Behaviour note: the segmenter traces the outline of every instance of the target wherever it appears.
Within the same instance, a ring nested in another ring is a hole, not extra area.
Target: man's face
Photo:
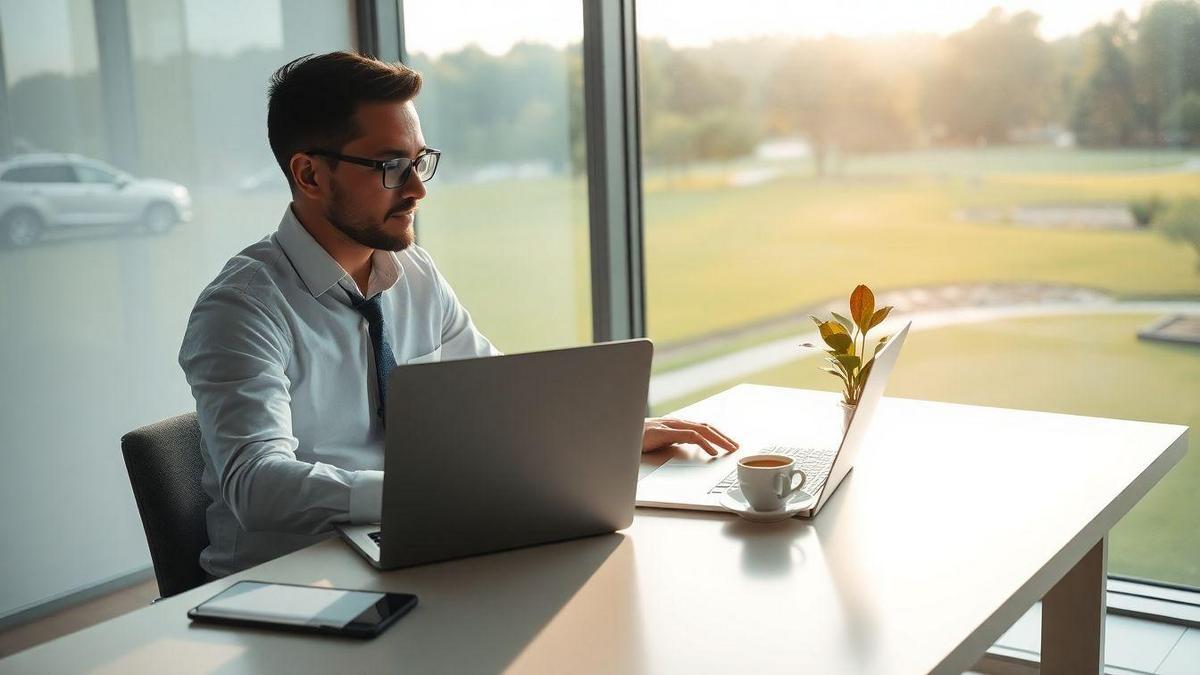
[[[403,185],[395,189],[384,188],[380,171],[343,161],[332,171],[324,215],[331,224],[356,242],[374,249],[401,251],[414,242],[413,224],[418,201],[426,195],[426,189],[417,176],[411,173]],[[362,134],[339,150],[339,154],[377,160],[386,160],[402,157],[413,159],[426,147],[415,108],[411,101],[404,103],[365,103],[360,105],[354,118]]]

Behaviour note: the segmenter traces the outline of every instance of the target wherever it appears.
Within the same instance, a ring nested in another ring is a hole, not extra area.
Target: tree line
[[[643,147],[647,164],[667,166],[732,159],[750,154],[767,137],[796,136],[808,143],[818,172],[828,171],[832,159],[852,153],[936,146],[976,145],[1045,140],[1069,131],[1082,146],[1200,146],[1200,0],[1158,0],[1145,6],[1136,20],[1121,13],[1078,34],[1050,41],[1040,37],[1038,14],[993,9],[971,27],[945,37],[918,34],[858,39],[833,36],[808,39],[762,38],[724,41],[702,48],[675,48],[662,39],[642,39],[639,45]],[[583,159],[581,60],[578,44],[558,50],[544,45],[520,44],[504,55],[490,55],[473,46],[433,58],[415,54],[412,65],[426,74],[425,123],[460,158],[468,162],[546,160],[581,171]]]
[[[703,48],[677,48],[658,38],[639,42],[643,149],[648,166],[680,167],[703,161],[725,161],[752,154],[766,138],[799,137],[809,146],[817,172],[831,171],[847,154],[925,147],[1043,141],[1068,130],[1082,146],[1200,146],[1200,0],[1157,0],[1144,6],[1136,20],[1121,13],[1078,34],[1048,42],[1039,35],[1039,17],[1032,12],[1008,13],[994,8],[969,28],[947,36],[911,34],[871,38],[763,38],[722,41]],[[414,53],[410,63],[425,75],[426,86],[418,101],[427,139],[446,153],[447,167],[537,164],[554,173],[583,172],[585,157],[581,45],[559,47],[521,42],[499,56],[473,46],[432,57]],[[285,57],[277,50],[250,49],[233,55],[176,54],[161,62],[135,61],[137,127],[144,138],[139,167],[123,167],[190,182],[214,182],[254,172],[272,163],[262,138],[266,77]],[[102,111],[100,77],[92,71],[82,74],[44,73],[8,83],[9,146],[16,151],[55,150],[109,156],[103,116],[79,111]]]

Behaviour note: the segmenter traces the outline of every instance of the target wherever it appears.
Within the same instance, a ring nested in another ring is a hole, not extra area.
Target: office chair
[[[203,466],[200,431],[196,414],[189,413],[163,420],[127,433],[121,439],[121,448],[145,532],[160,593],[165,598],[191,589],[206,582],[209,578],[199,564],[200,553],[209,543],[206,525],[206,510],[211,501],[201,487]]]

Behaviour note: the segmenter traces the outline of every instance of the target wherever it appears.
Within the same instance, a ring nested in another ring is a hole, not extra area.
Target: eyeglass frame
[[[320,149],[305,150],[304,154],[321,156],[371,168],[380,172],[382,186],[386,189],[399,189],[403,187],[415,172],[415,165],[425,156],[435,156],[434,174],[421,183],[425,183],[433,179],[443,151],[432,148],[426,148],[420,152],[412,159],[401,157],[385,160],[374,160],[366,158],[351,156]],[[386,185],[386,171],[397,167],[402,162],[408,162],[408,166],[405,168],[402,180],[393,188]]]

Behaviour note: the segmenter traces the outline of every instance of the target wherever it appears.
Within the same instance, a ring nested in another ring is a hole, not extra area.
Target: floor
[[[1105,672],[1114,674],[1147,673],[1170,675],[1195,675],[1200,672],[1200,629],[1124,616],[1109,614],[1106,621],[1105,644]],[[1032,608],[1008,631],[1003,635],[990,652],[995,655],[1037,660],[1040,649],[1041,609],[1040,603]],[[976,668],[983,672],[1010,672],[1004,669],[985,667],[982,663]]]
[[[1121,675],[1133,673],[1151,673],[1167,675],[1200,673],[1200,630],[1123,616],[1108,615],[1106,627],[1106,672]],[[152,579],[99,598],[61,611],[25,625],[0,633],[0,658],[148,605],[158,596],[156,582]],[[1040,643],[1040,604],[1024,615],[997,643],[991,651],[993,656],[978,663],[974,671],[999,675],[1010,673],[1037,673],[1036,668],[1005,662],[1003,658],[1037,660]]]

